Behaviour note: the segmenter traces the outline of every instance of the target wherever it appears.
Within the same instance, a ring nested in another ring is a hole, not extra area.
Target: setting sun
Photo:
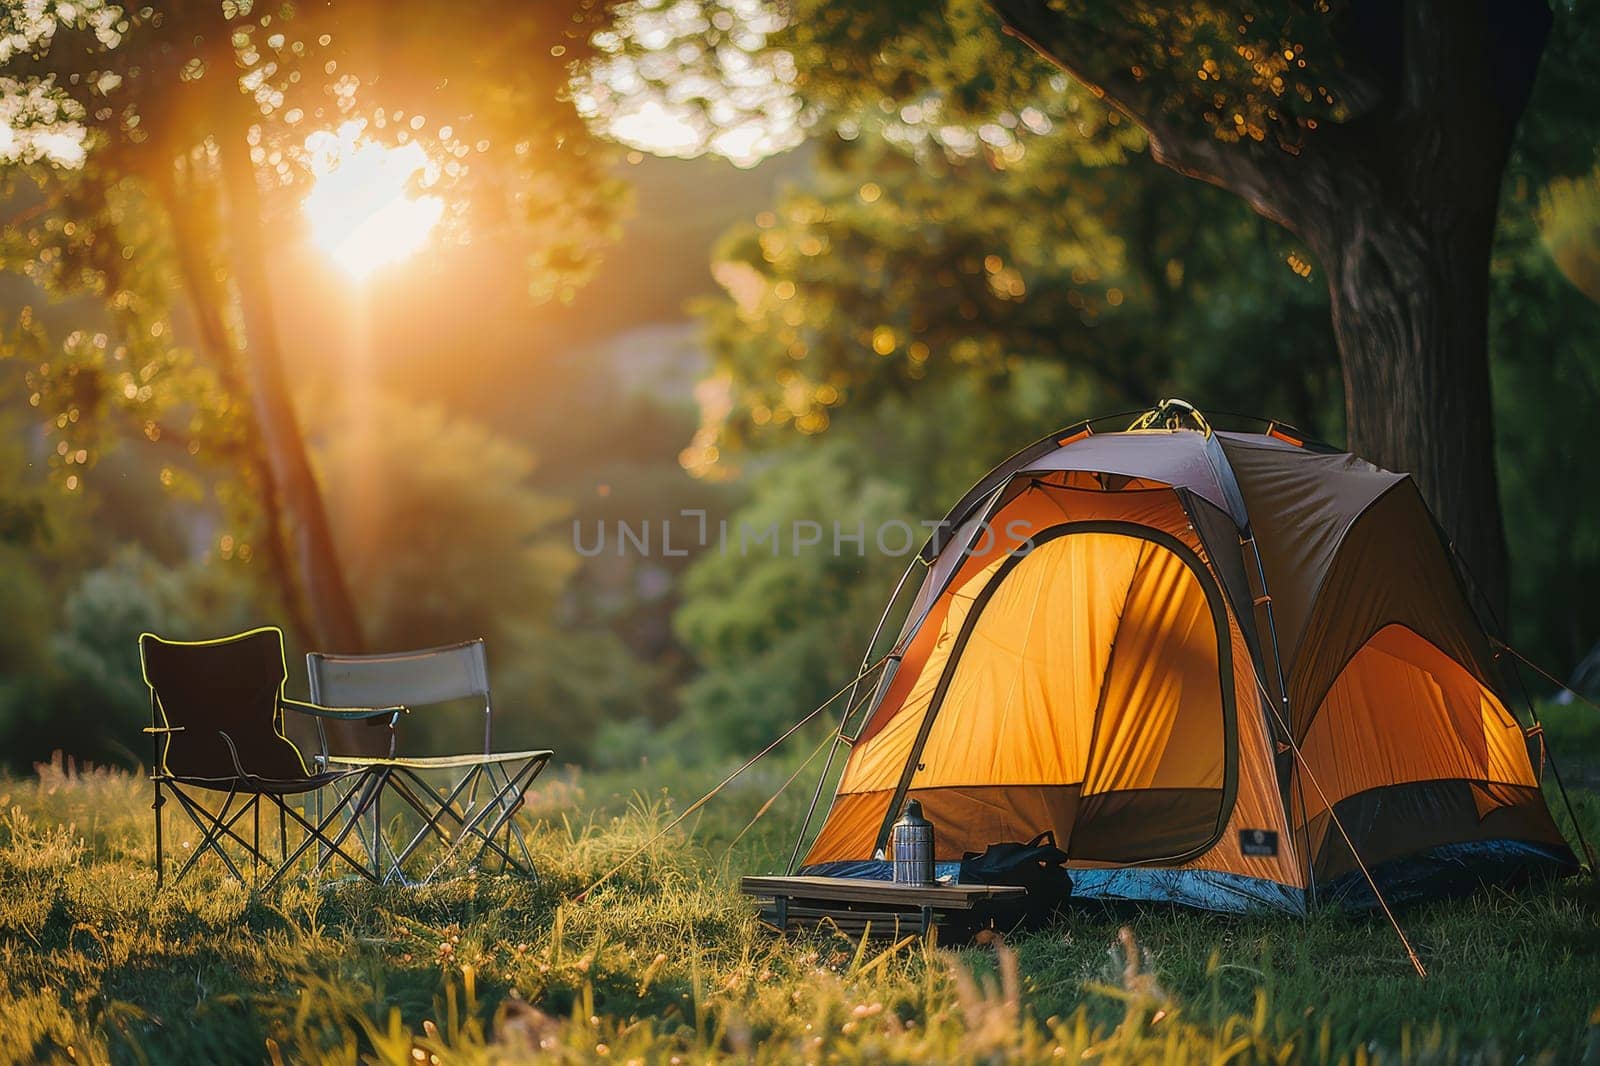
[[[320,131],[305,140],[316,182],[302,205],[313,240],[345,272],[361,280],[380,268],[409,258],[425,245],[445,210],[441,197],[412,195],[413,178],[429,166],[428,156],[416,142],[394,147],[363,139],[359,124],[347,123],[336,131]]]

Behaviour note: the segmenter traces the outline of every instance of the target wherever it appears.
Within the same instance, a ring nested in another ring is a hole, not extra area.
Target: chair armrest
[[[242,764],[236,744],[226,731],[218,730],[217,734],[224,743],[228,751],[235,770],[236,777],[241,780],[254,781],[291,780],[287,778],[269,779],[246,769]],[[285,741],[292,748],[292,743]],[[292,780],[300,780],[298,776]]]
[[[251,779],[255,777],[243,768],[236,746],[230,736],[224,731],[219,730],[218,735],[224,742],[228,750],[238,778],[243,779]]]
[[[285,708],[314,717],[335,720],[355,721],[373,719],[389,716],[392,720],[401,713],[409,713],[409,708],[401,705],[379,708],[335,707],[327,707],[287,698],[281,701]]]
[[[318,736],[323,750],[313,759],[321,767],[326,768],[331,754],[321,720],[363,722],[369,727],[385,726],[389,731],[389,756],[393,756],[398,746],[397,723],[400,715],[409,713],[410,709],[403,705],[378,708],[346,707],[328,707],[280,696],[280,703],[285,708],[317,719]]]

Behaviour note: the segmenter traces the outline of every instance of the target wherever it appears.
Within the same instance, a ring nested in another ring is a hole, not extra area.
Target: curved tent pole
[[[1130,411],[1079,420],[1041,438],[1012,454],[989,470],[966,491],[954,507],[944,517],[940,526],[959,527],[990,494],[994,488],[1002,487],[1014,477],[1034,458],[1095,434],[1095,427],[1103,423],[1120,423],[1124,420],[1144,413],[1139,411]],[[947,546],[937,535],[925,542],[921,555],[924,562],[929,563]]]
[[[827,775],[836,756],[838,744],[845,743],[844,730],[856,705],[854,691],[841,719],[839,729],[796,840],[787,871],[791,876],[797,868],[806,833],[827,781]],[[917,563],[929,568],[954,541],[948,541],[930,557],[928,553],[933,547],[938,536],[937,532],[929,538],[902,575],[883,612],[868,646],[863,663],[869,658]],[[1006,479],[989,494],[980,516],[980,526],[991,518],[1010,480]],[[896,647],[915,632],[926,618],[926,613],[915,621],[911,634],[903,634]],[[899,662],[902,656],[897,649],[885,656],[885,661]],[[951,521],[948,517],[941,522],[941,527]]]
[[[927,553],[936,538],[931,536],[918,558],[931,570],[942,555],[956,543],[955,534],[968,525],[970,520],[974,522],[972,534],[960,548],[964,558],[998,511],[1008,488],[1017,481],[1017,477],[1010,477],[996,486],[983,501],[982,509],[972,511],[955,525],[955,533],[931,558]],[[959,567],[954,567],[945,577],[943,583],[936,587],[920,615],[914,616],[909,613],[899,643],[904,644],[915,636],[938,600],[949,588],[959,572]],[[940,521],[941,528],[950,522],[948,518]],[[1040,485],[1036,479],[1030,489]]]
[[[1144,408],[1078,420],[1042,437],[1013,453],[986,472],[984,476],[972,485],[945,517],[945,524],[957,525],[967,517],[984,497],[985,485],[993,479],[1007,480],[1022,470],[1030,459],[1095,434],[1098,427],[1107,424],[1117,425],[1126,431],[1129,418],[1138,421],[1151,414],[1154,408]],[[1266,427],[1266,434],[1313,453],[1338,454],[1346,450],[1327,443],[1284,421],[1229,411],[1213,411],[1212,414],[1260,424]],[[945,546],[937,537],[932,537],[921,552],[926,563]],[[1192,405],[1178,401],[1193,411]],[[1279,433],[1280,428],[1292,433]]]
[[[901,576],[883,611],[870,639],[857,676],[851,687],[851,694],[847,701],[817,785],[798,833],[786,871],[791,876],[795,871],[809,826],[818,805],[850,717],[857,706],[856,696],[862,681],[869,672],[868,663],[886,624],[911,575],[923,560],[920,552],[915,555]],[[898,655],[892,652],[883,661],[898,660]]]
[[[1281,700],[1283,713],[1281,717],[1275,711],[1274,715],[1283,727],[1283,720],[1292,718],[1289,712],[1289,698],[1281,658],[1281,649],[1276,627],[1272,600],[1262,559],[1253,529],[1249,529],[1248,536],[1241,536],[1241,545],[1248,543],[1252,550],[1262,594],[1261,601],[1256,605],[1264,607],[1271,644],[1279,695]],[[1305,858],[1308,883],[1311,892],[1313,905],[1317,902],[1317,887],[1310,846],[1309,821],[1305,818],[1304,795],[1302,791],[1302,820],[1305,826]],[[1274,701],[1269,691],[1266,695],[1269,705]],[[1292,819],[1292,815],[1286,806],[1285,815]],[[1288,738],[1292,745],[1293,738],[1291,733]]]
[[[874,843],[875,854],[886,846],[893,817],[908,793],[934,721],[943,706],[948,687],[972,631],[989,600],[1014,567],[1030,556],[1033,550],[1049,540],[1079,533],[1107,532],[1139,537],[1169,550],[1191,569],[1210,605],[1219,640],[1219,652],[1226,655],[1226,597],[1219,582],[1210,574],[1199,555],[1168,533],[1130,522],[1089,520],[1063,523],[1036,535],[1027,550],[1016,549],[975,598],[969,614],[959,630],[908,755]],[[1224,783],[1225,804],[1231,811],[1237,755],[1236,708],[1229,703],[1224,685],[1224,753],[1233,753],[1233,760],[1225,762]],[[1217,834],[1204,845],[1185,854],[1141,859],[1141,863],[1182,862],[1213,847],[1225,832],[1226,813],[1218,823]]]
[[[1281,419],[1270,419],[1262,416],[1223,410],[1212,410],[1211,414],[1241,421],[1258,423],[1265,427],[1263,434],[1313,453],[1322,454],[1350,454],[1348,449],[1339,447],[1310,434],[1305,430]]]

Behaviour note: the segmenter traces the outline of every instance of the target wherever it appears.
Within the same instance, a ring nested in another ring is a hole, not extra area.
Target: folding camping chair
[[[163,809],[169,798],[176,799],[202,836],[173,881],[181,881],[206,853],[215,854],[235,879],[249,883],[226,845],[238,845],[257,876],[264,864],[272,870],[262,887],[270,888],[292,868],[314,843],[321,847],[317,870],[336,854],[363,876],[376,882],[376,872],[344,850],[348,822],[330,836],[329,831],[363,802],[368,790],[349,788],[326,817],[309,820],[286,800],[362,775],[360,767],[321,768],[312,774],[283,730],[285,709],[324,719],[392,725],[402,708],[328,708],[287,699],[283,694],[286,669],[281,630],[268,626],[216,640],[177,643],[146,632],[139,639],[143,678],[150,691],[152,750],[157,884],[164,880]],[[260,821],[263,800],[278,809],[279,846],[276,864],[262,848]],[[288,823],[292,819],[305,835],[290,853]],[[201,793],[223,794],[220,807],[202,802]],[[247,840],[239,824],[246,815],[252,816],[253,832]]]
[[[468,865],[477,866],[490,854],[498,856],[505,869],[534,877],[531,856],[515,819],[525,792],[553,755],[552,750],[494,751],[493,714],[484,641],[480,639],[444,647],[366,656],[308,653],[307,662],[313,701],[401,703],[412,709],[460,700],[482,700],[483,751],[448,755],[401,756],[368,743],[360,750],[332,751],[319,721],[324,767],[360,769],[372,775],[370,858],[376,869],[383,849],[389,854],[383,880],[426,884],[453,858],[472,848]],[[386,791],[396,796],[421,819],[421,827],[398,846],[385,839],[381,802]],[[442,844],[443,853],[420,879],[410,878],[404,867],[430,839]],[[422,775],[442,771],[461,772],[448,788],[436,789]]]

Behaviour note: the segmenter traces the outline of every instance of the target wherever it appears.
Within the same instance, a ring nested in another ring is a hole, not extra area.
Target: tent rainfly
[[[840,728],[849,753],[832,803],[800,871],[871,877],[884,856],[891,821],[914,798],[935,824],[938,863],[1049,829],[1070,857],[1076,897],[1168,901],[1221,912],[1270,908],[1302,914],[1314,902],[1376,903],[1363,864],[1389,900],[1444,894],[1470,884],[1569,873],[1577,866],[1541,795],[1541,738],[1508,711],[1495,654],[1439,531],[1412,478],[1302,440],[1274,422],[1264,433],[1218,432],[1183,401],[1166,401],[1121,432],[1093,432],[1090,424],[1040,440],[992,470],[959,502],[921,552],[922,582],[863,714]]]

